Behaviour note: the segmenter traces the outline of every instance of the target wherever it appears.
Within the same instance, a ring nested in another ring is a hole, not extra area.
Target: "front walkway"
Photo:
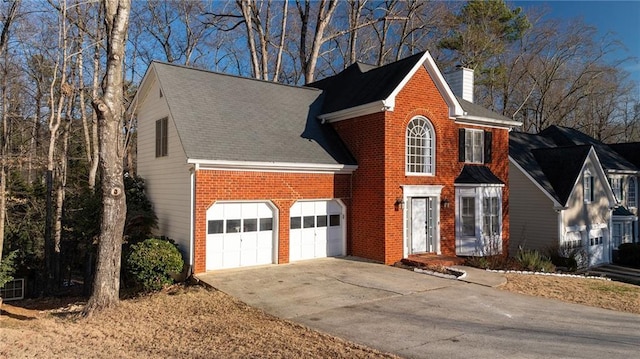
[[[248,269],[211,272],[197,276],[208,284],[268,313],[300,323],[309,327],[384,351],[412,358],[480,358],[513,357],[539,358],[560,357],[610,359],[635,357],[640,350],[640,316],[512,293],[482,285],[456,280],[439,278],[402,269],[350,258],[328,258],[281,265],[273,265]],[[487,275],[484,270],[477,275]]]

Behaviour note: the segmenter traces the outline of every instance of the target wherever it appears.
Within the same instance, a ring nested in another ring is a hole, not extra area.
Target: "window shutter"
[[[492,132],[490,131],[485,131],[484,134],[484,162],[487,163],[491,163],[492,161]]]
[[[156,149],[155,153],[156,157],[160,157],[161,155],[161,144],[162,138],[161,140],[162,132],[161,125],[161,120],[157,120],[156,123],[156,145],[155,149]]]
[[[459,162],[465,162],[465,129],[460,127],[459,132]]]

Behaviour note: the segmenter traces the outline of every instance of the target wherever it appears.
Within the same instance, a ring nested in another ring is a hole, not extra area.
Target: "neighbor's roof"
[[[525,133],[511,132],[509,140],[509,155],[515,162],[551,196],[561,205],[565,206],[577,180],[592,145],[567,146],[558,147],[554,142],[543,136]]]
[[[608,171],[616,171],[633,172],[638,171],[637,167],[611,148],[611,147],[580,131],[572,128],[552,125],[540,132],[539,135],[549,139],[554,142],[557,146],[586,145],[592,145],[596,151],[603,168]]]
[[[609,146],[628,161],[636,166],[640,168],[640,142],[631,142],[629,143],[610,144]]]
[[[331,126],[323,126],[316,118],[320,112],[323,100],[322,92],[316,89],[290,86],[163,63],[153,62],[151,66],[155,72],[188,159],[200,160],[246,161],[352,165],[355,161]]]

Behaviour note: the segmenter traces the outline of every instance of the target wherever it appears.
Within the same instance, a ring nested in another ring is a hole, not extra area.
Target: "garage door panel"
[[[336,256],[344,255],[344,241],[343,228],[340,219],[342,215],[342,207],[336,200],[323,200],[319,201],[303,201],[297,202],[291,207],[290,214],[290,261]]]
[[[206,270],[209,270],[274,263],[274,228],[273,211],[266,203],[258,202],[244,202],[242,203],[217,203],[207,210]]]

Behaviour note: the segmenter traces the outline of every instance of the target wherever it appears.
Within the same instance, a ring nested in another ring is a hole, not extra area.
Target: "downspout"
[[[195,209],[195,168],[191,166],[190,170],[190,229],[189,231],[190,235],[189,258],[189,268],[187,273],[187,277],[193,276],[194,271],[194,262],[195,240],[195,227],[194,223],[195,215],[194,217]]]

